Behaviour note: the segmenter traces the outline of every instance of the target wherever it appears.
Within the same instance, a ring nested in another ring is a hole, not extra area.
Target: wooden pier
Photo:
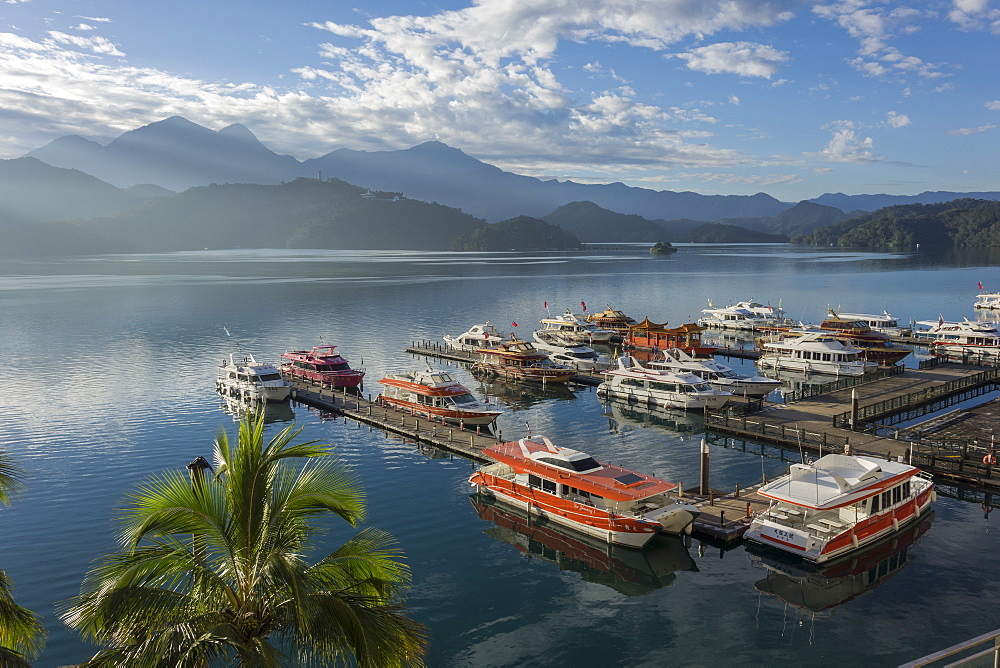
[[[982,459],[989,453],[988,443],[946,441],[912,437],[912,432],[891,427],[895,415],[915,415],[950,398],[969,398],[996,389],[1000,380],[1000,368],[944,363],[925,369],[913,370],[787,404],[769,404],[761,412],[737,415],[727,410],[706,414],[706,429],[711,433],[816,453],[845,452],[883,457],[911,463],[937,476],[962,483],[1000,488],[1000,467],[987,465]],[[852,394],[857,402],[852,411]]]

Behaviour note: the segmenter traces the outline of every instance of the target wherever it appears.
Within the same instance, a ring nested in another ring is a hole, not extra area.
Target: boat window
[[[582,459],[570,461],[549,457],[538,457],[535,461],[578,472],[588,471],[601,468],[599,464],[593,458],[589,457]]]
[[[281,379],[280,374],[276,373],[270,373],[266,374],[259,375],[259,381],[276,381]]]
[[[463,394],[451,397],[451,401],[456,404],[471,404],[476,403],[476,399],[470,394]]]
[[[909,498],[911,493],[910,488],[910,480],[908,480],[903,483],[902,488],[903,489],[902,494],[903,498]]]
[[[831,361],[831,354],[829,353],[823,353],[823,361]]]
[[[553,494],[556,494],[557,486],[555,482],[542,478],[540,478],[541,486],[542,489]]]
[[[870,508],[869,513],[872,514],[879,512],[880,508],[880,495],[876,495],[871,497],[870,504]]]
[[[438,374],[436,378],[437,382],[452,382],[453,378],[448,374],[444,373],[442,374]]]
[[[892,489],[892,495],[894,503],[899,503],[902,499],[902,486],[897,486]]]
[[[891,491],[883,491],[881,495],[882,499],[882,504],[883,508],[887,508],[892,505],[891,496]]]
[[[641,379],[627,377],[622,379],[621,384],[628,386],[635,387],[644,387],[644,381]]]

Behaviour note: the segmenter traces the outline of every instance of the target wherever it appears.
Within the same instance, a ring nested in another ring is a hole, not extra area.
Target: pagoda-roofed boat
[[[668,494],[679,487],[671,482],[598,461],[589,455],[574,449],[557,446],[544,436],[533,436],[483,449],[483,454],[494,462],[478,469],[469,479],[479,492],[538,516],[596,538],[607,544],[641,548],[658,533],[690,534],[694,519],[700,514],[697,508]]]
[[[383,404],[399,409],[408,410],[431,419],[441,419],[455,424],[476,425],[487,425],[492,423],[504,412],[501,408],[477,399],[447,371],[428,368],[422,371],[390,374],[379,381],[385,387],[378,401]]]
[[[621,341],[628,333],[631,326],[636,324],[636,320],[630,317],[620,310],[614,309],[608,304],[604,311],[597,313],[591,313],[586,316],[587,321],[592,323],[600,328],[613,330],[616,335],[612,337],[612,341]]]
[[[335,352],[336,346],[323,344],[307,350],[288,351],[282,355],[281,372],[285,377],[310,381],[328,387],[354,389],[360,385],[365,375],[363,370],[352,369],[347,360]]]
[[[553,363],[546,353],[535,348],[530,342],[517,339],[493,347],[481,348],[476,351],[480,356],[480,360],[473,367],[474,371],[511,380],[548,383],[566,383],[575,373],[574,369]]]
[[[717,347],[703,344],[701,335],[706,329],[695,323],[688,323],[676,328],[666,328],[667,323],[658,324],[653,322],[647,317],[642,322],[632,325],[624,342],[626,346],[647,350],[676,348],[695,356],[711,356]]]

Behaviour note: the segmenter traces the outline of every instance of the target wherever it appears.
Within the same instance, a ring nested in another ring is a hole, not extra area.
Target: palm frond
[[[20,665],[19,660],[28,666],[27,659],[37,657],[44,646],[46,633],[38,617],[30,611],[16,604],[13,597],[12,584],[5,572],[0,569],[0,666],[13,665]]]

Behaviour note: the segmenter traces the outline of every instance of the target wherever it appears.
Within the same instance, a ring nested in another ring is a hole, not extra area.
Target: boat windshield
[[[476,399],[470,394],[464,394],[455,396],[449,398],[451,402],[456,405],[472,404],[477,403]]]
[[[571,461],[552,457],[538,457],[536,461],[554,466],[579,472],[589,472],[602,468],[600,464],[592,457],[588,457]]]
[[[350,370],[349,366],[345,361],[344,363],[332,364],[327,364],[317,365],[317,370],[327,372],[346,371]]]
[[[259,381],[263,382],[272,381],[276,381],[281,380],[280,374],[276,373],[267,373],[258,375]]]

